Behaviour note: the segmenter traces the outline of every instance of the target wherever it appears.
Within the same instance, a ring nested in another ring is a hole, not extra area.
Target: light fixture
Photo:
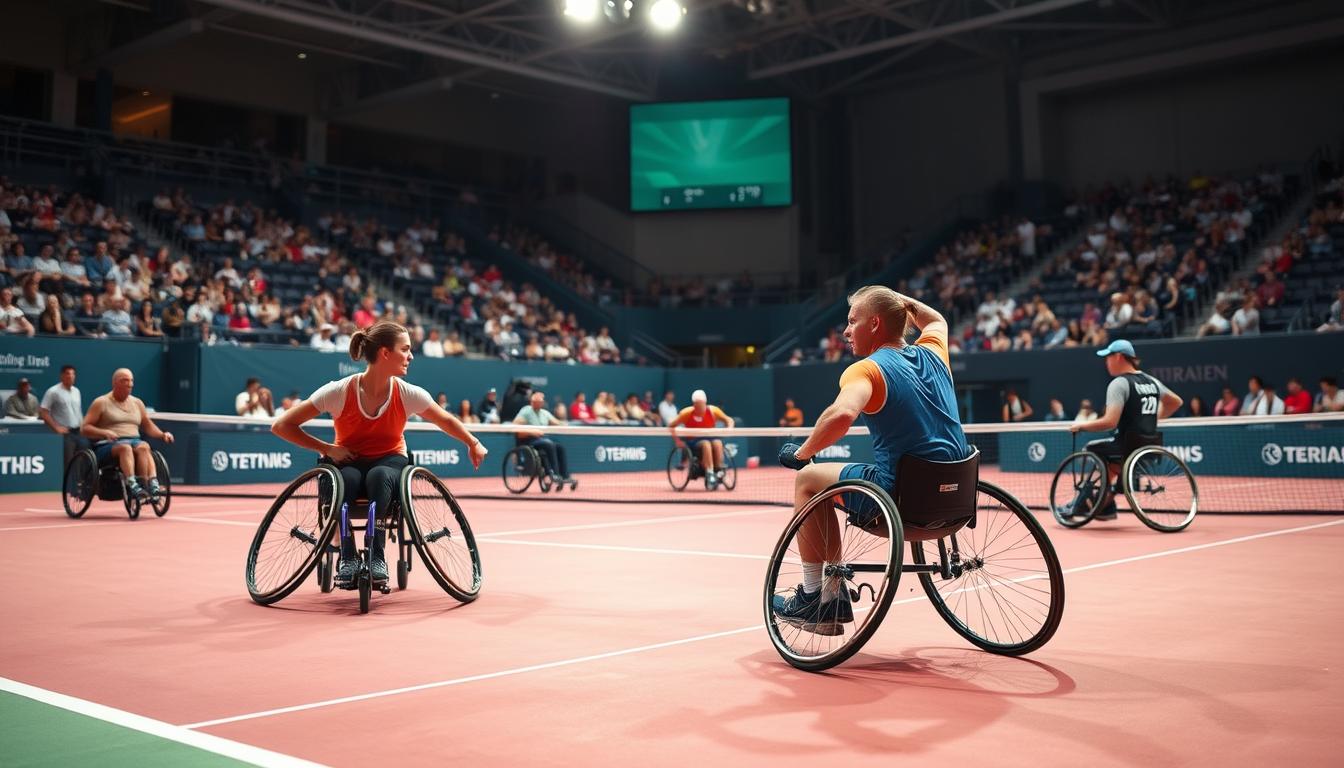
[[[609,22],[616,24],[628,22],[633,4],[630,0],[604,0],[603,5],[603,12]]]
[[[676,0],[655,0],[648,10],[650,23],[656,30],[667,32],[676,28],[681,22],[687,10]]]
[[[577,22],[588,23],[596,19],[599,11],[599,0],[563,0],[563,15]]]
[[[301,52],[297,54],[297,58],[301,60],[305,60],[307,58],[307,54],[303,52]]]
[[[151,92],[148,90],[143,90],[141,93],[142,96],[150,96]]]

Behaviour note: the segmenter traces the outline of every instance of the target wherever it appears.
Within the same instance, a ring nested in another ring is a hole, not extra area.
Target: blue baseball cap
[[[1132,358],[1137,356],[1133,346],[1128,340],[1114,340],[1106,347],[1097,351],[1096,355],[1103,358],[1115,353],[1120,353]]]

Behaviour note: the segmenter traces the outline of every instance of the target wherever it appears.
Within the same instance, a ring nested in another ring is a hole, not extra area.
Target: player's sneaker
[[[829,636],[840,635],[843,631],[842,625],[854,622],[852,606],[843,589],[839,590],[836,597],[828,601],[822,601],[820,590],[816,593],[807,593],[801,584],[796,587],[793,595],[787,598],[779,594],[772,596],[772,611],[784,622],[812,633]]]
[[[712,491],[716,489],[718,485],[718,474],[712,471],[710,471],[705,473],[705,485],[707,490]]]
[[[375,549],[371,554],[370,569],[371,578],[374,583],[384,583],[388,581],[389,577],[388,565],[383,552]]]
[[[150,498],[155,500],[159,499],[162,494],[162,489],[157,478],[151,478],[149,481],[148,491]]]
[[[147,501],[149,498],[149,493],[139,482],[138,478],[133,477],[127,480],[126,487],[128,492],[136,499],[142,501]]]
[[[334,580],[337,587],[342,588],[351,588],[355,583],[362,565],[361,559],[357,555],[349,557],[343,555],[339,560]],[[386,566],[384,562],[384,573],[386,573]]]
[[[1118,510],[1113,496],[1108,503],[1103,507],[1097,510],[1092,519],[1102,521],[1116,520],[1118,516]]]

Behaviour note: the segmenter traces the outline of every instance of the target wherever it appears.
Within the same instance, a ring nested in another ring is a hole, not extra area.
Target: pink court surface
[[[812,763],[888,766],[902,757],[990,765],[1339,765],[1344,704],[1339,641],[1344,628],[1344,517],[1200,516],[1183,534],[1159,535],[1129,516],[1070,532],[1042,519],[1064,564],[1067,599],[1061,629],[1047,646],[1025,658],[996,657],[969,646],[936,615],[912,575],[903,579],[892,610],[863,652],[827,674],[800,673],[778,658],[762,625],[761,592],[767,556],[788,514],[784,508],[678,504],[591,504],[559,500],[468,500],[463,503],[480,543],[485,579],[479,600],[460,606],[439,589],[417,561],[408,591],[374,596],[371,613],[360,616],[354,592],[320,593],[313,581],[273,608],[253,605],[243,584],[244,556],[265,500],[178,497],[167,517],[128,521],[118,503],[95,501],[83,520],[66,519],[55,493],[0,496],[0,557],[5,625],[0,677],[170,724],[169,731],[201,733],[322,764],[463,765],[755,765]]]

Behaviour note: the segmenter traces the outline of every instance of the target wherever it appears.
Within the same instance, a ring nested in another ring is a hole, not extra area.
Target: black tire
[[[1157,446],[1145,446],[1134,451],[1126,460],[1122,468],[1121,477],[1125,495],[1134,513],[1148,527],[1159,532],[1172,533],[1184,530],[1193,522],[1198,510],[1198,490],[1194,475],[1182,459],[1167,449]]]
[[[1039,649],[1054,635],[1061,621],[1065,597],[1062,567],[1050,540],[1039,522],[1014,496],[982,480],[977,485],[977,527],[965,527],[943,539],[910,543],[912,560],[917,564],[940,562],[939,542],[949,551],[955,539],[960,558],[957,570],[947,579],[941,574],[918,574],[925,592],[942,618],[960,635],[983,650],[1002,655],[1020,655]]]
[[[358,578],[359,610],[361,614],[366,614],[369,612],[372,589],[371,576],[366,572]]]
[[[553,484],[553,477],[545,468],[540,456],[534,449],[530,449],[535,457],[535,462],[534,464],[537,468],[536,478],[539,491],[544,494],[552,490]]]
[[[903,537],[899,515],[889,495],[877,485],[861,480],[846,480],[835,484],[813,497],[790,521],[772,553],[764,587],[764,612],[767,631],[777,652],[792,666],[807,671],[822,671],[843,662],[855,653],[871,638],[891,605],[900,578]],[[839,624],[839,635],[822,634],[778,617],[772,607],[776,596],[786,600],[796,592],[795,583],[801,579],[801,557],[796,538],[800,528],[814,514],[833,515],[839,525],[840,560],[825,565],[830,578],[842,577],[841,587],[852,602],[859,602],[866,593],[873,602],[867,610],[854,610],[853,625]],[[844,493],[858,494],[877,506],[879,515],[868,528],[850,523],[848,512],[834,502]],[[884,526],[889,536],[877,534]],[[861,582],[855,579],[861,574],[866,574]]]
[[[1062,461],[1051,482],[1049,500],[1051,512],[1058,523],[1067,528],[1078,528],[1090,522],[1109,496],[1107,469],[1104,461],[1094,453],[1087,451],[1078,451],[1069,455]],[[1064,514],[1071,510],[1073,514]]]
[[[535,450],[528,446],[519,445],[513,448],[506,453],[503,460],[502,477],[505,486],[511,493],[518,494],[524,493],[538,476],[539,461]]]
[[[91,450],[80,450],[73,455],[64,472],[62,489],[63,505],[66,513],[70,518],[77,519],[83,516],[97,492],[99,477],[95,455]]]
[[[317,580],[320,592],[325,593],[331,592],[333,587],[333,567],[331,554],[327,553],[319,557],[315,570]]]
[[[329,550],[329,545],[336,533],[339,515],[335,513],[344,498],[343,483],[339,473],[329,466],[321,465],[301,474],[279,494],[260,523],[249,550],[245,570],[245,579],[249,595],[257,604],[270,605],[289,595],[303,582]]]
[[[412,540],[421,560],[435,580],[449,595],[462,602],[470,602],[478,596],[483,581],[478,547],[466,517],[456,499],[441,481],[424,467],[409,466],[403,472],[401,478],[401,503]]]
[[[724,468],[724,475],[720,486],[727,491],[731,491],[735,489],[737,476],[737,470],[734,456],[728,450],[728,446],[725,444],[723,452]]]
[[[408,585],[408,565],[407,560],[399,559],[397,563],[397,573],[396,577],[398,590],[405,590]]]
[[[156,477],[160,488],[159,496],[151,499],[151,506],[156,516],[161,518],[168,513],[171,502],[171,476],[165,457],[156,449],[153,453]]]
[[[668,457],[667,466],[667,477],[670,485],[674,491],[684,491],[690,481],[692,465],[690,450],[684,446],[679,447],[674,446]]]

